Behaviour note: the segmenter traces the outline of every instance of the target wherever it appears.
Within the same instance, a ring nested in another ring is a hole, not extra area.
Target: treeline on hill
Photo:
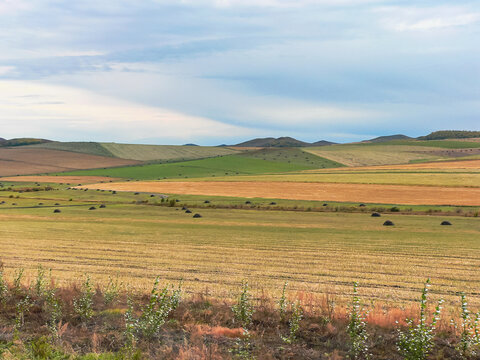
[[[448,319],[442,315],[442,300],[432,306],[428,304],[430,280],[424,284],[419,303],[406,309],[370,305],[369,309],[363,306],[355,282],[351,299],[347,306],[340,306],[332,295],[317,296],[304,293],[289,294],[287,282],[278,300],[264,295],[254,298],[246,280],[242,283],[235,301],[213,299],[204,294],[196,294],[184,300],[181,286],[168,285],[161,287],[157,277],[150,294],[140,294],[127,291],[117,279],[111,279],[106,287],[95,286],[87,275],[82,285],[58,287],[45,269],[39,266],[37,276],[28,286],[22,285],[23,269],[17,270],[11,283],[6,281],[3,270],[0,270],[0,359],[80,359],[84,360],[171,359],[395,359],[419,360],[428,359],[478,359],[480,348],[479,314],[470,313],[464,294],[460,295],[459,309],[456,313],[451,311]]]
[[[28,138],[16,138],[8,140],[6,139],[0,138],[0,147],[10,147],[17,146],[30,145],[51,142],[51,141],[46,139]]]
[[[418,139],[423,140],[431,140],[454,139],[476,138],[480,137],[480,131],[471,131],[451,130],[444,130],[440,131],[436,131],[429,134],[429,135],[418,137]]]

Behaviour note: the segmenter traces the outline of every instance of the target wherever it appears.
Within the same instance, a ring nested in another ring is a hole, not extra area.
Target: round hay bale
[[[269,206],[270,205],[276,205],[276,202],[270,202]]]
[[[200,218],[203,216],[198,213],[197,213],[193,215],[193,218]]]
[[[371,217],[381,217],[381,214],[377,213],[379,212],[375,212],[371,214]]]
[[[155,195],[153,194],[151,194],[150,197],[155,197]]]
[[[112,194],[117,194],[117,192],[116,191],[112,191]]]
[[[211,202],[209,200],[205,200],[204,203],[207,204]]]
[[[60,203],[56,203],[53,205],[58,206],[60,205]]]
[[[101,208],[106,208],[106,205],[104,204],[102,204],[98,207]]]
[[[251,201],[245,201],[245,204],[251,204]]]
[[[363,203],[359,204],[359,207],[363,207],[367,206]]]
[[[322,207],[323,206],[328,206],[328,204],[327,203],[323,203]]]
[[[139,195],[139,192],[135,192],[134,195]]]
[[[56,209],[52,212],[55,213],[61,213],[61,210],[60,209]]]
[[[189,211],[188,209],[184,212],[187,213],[192,213],[190,209]]]
[[[453,225],[448,221],[443,221],[442,220],[441,225]]]
[[[40,202],[40,203],[37,204],[40,205],[40,206],[44,204]]]
[[[14,206],[18,204],[14,203],[12,203],[13,206],[14,204]]]
[[[392,221],[388,220],[387,220],[382,224],[385,226],[394,226],[394,223]]]
[[[89,208],[89,210],[93,210],[97,209],[93,206]]]

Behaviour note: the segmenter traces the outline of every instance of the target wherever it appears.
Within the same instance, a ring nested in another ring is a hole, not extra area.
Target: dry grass
[[[239,182],[235,181],[225,182],[153,182],[148,182],[96,184],[89,185],[88,188],[109,190],[153,192],[171,194],[183,194],[213,196],[230,196],[256,198],[267,198],[286,199],[373,203],[419,205],[447,205],[480,206],[480,188],[407,186],[397,185],[345,184],[319,183],[251,181]]]
[[[17,147],[15,148],[0,148],[0,176],[4,176],[23,175],[41,173],[67,171],[79,169],[99,168],[131,165],[140,163],[135,161],[85,154],[64,151],[32,148]]]

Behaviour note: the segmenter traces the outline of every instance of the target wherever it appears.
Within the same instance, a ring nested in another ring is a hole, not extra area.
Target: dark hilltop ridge
[[[30,145],[44,143],[51,142],[53,141],[45,139],[29,138],[16,138],[8,140],[3,138],[0,138],[0,147],[8,147],[17,146]]]
[[[364,140],[361,142],[369,142],[374,143],[385,142],[395,140],[411,140],[415,139],[402,134],[398,134],[396,135],[382,136],[378,137],[368,140]]]
[[[331,145],[336,143],[323,140],[312,143],[305,142],[295,139],[291,137],[281,137],[277,138],[270,137],[266,138],[258,138],[246,141],[232,146],[245,147],[299,147],[318,146]]]
[[[455,130],[442,130],[440,131],[436,131],[429,134],[429,135],[418,137],[419,140],[433,140],[454,139],[478,138],[480,138],[480,131],[467,131],[461,130],[463,131]]]

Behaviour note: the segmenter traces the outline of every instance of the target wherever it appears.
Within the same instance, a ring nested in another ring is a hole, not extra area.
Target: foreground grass
[[[431,326],[432,306],[424,289],[420,306],[416,305],[403,309],[369,301],[355,283],[353,296],[347,306],[339,305],[331,294],[315,294],[291,291],[286,282],[280,297],[273,298],[265,293],[254,297],[246,281],[236,289],[236,300],[218,300],[201,293],[185,296],[180,287],[156,280],[150,294],[132,291],[127,284],[120,283],[114,278],[105,286],[97,286],[85,275],[83,282],[59,287],[44,268],[40,267],[35,278],[28,283],[22,282],[22,270],[18,268],[13,279],[5,278],[0,265],[0,355],[1,359],[102,360],[162,359],[364,359],[367,354],[373,359],[424,359],[428,354],[437,359],[474,359],[480,348],[476,324],[464,297],[448,308],[449,312],[443,315],[439,310],[435,326]],[[421,324],[417,332],[412,333],[408,318],[415,324]],[[413,347],[416,354],[413,358],[404,351]]]

